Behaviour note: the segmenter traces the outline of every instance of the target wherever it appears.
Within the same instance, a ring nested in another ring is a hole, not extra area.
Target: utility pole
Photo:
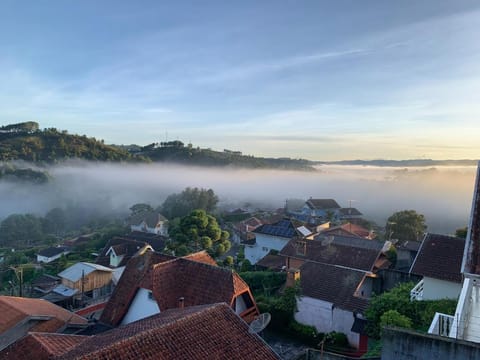
[[[19,282],[19,297],[23,297],[23,269],[22,267],[18,267],[10,266],[10,269],[14,271],[18,282]]]

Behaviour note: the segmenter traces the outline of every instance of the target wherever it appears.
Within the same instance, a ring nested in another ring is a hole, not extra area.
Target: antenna
[[[268,325],[270,323],[271,317],[270,313],[262,313],[253,321],[252,322],[249,327],[249,333],[253,333],[257,334],[262,332]]]

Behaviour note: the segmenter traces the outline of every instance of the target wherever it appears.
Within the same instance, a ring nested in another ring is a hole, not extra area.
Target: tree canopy
[[[159,209],[162,214],[168,218],[171,219],[178,217],[184,217],[191,213],[193,210],[200,209],[210,213],[214,211],[219,200],[217,196],[212,189],[194,188],[188,187],[179,194],[173,194],[167,197],[167,198]]]
[[[420,241],[427,228],[424,215],[418,213],[414,210],[405,210],[394,213],[387,219],[386,228],[386,239],[397,239],[402,242],[411,240]]]
[[[180,219],[179,223],[173,225],[169,232],[173,241],[169,246],[177,256],[183,256],[189,253],[201,250],[207,250],[210,254],[218,256],[229,250],[231,246],[229,239],[229,232],[221,230],[215,217],[206,213],[204,210],[198,209],[193,211],[188,215]]]

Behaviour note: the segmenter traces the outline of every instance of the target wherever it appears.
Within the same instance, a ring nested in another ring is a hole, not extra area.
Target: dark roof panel
[[[441,280],[450,281],[460,283],[462,282],[461,266],[465,244],[465,239],[442,235],[428,233],[425,237],[415,260],[410,271],[412,273]]]

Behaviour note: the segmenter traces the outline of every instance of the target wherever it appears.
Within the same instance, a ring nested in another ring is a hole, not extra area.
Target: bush
[[[280,273],[268,271],[250,271],[248,272],[241,272],[239,274],[242,278],[249,286],[251,290],[255,294],[262,294],[269,295],[280,288],[284,284],[286,280],[286,273]],[[249,260],[245,260],[245,262]]]
[[[381,316],[380,320],[380,324],[381,328],[385,327],[386,326],[395,326],[410,329],[412,326],[412,320],[409,318],[399,313],[398,311],[394,310],[390,310],[386,312]]]

